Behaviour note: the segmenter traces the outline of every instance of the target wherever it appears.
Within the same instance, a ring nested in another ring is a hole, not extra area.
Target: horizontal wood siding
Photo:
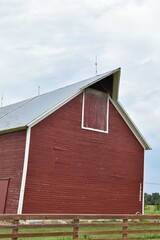
[[[7,194],[7,198],[5,208],[5,213],[17,213],[17,209],[18,205],[19,197],[21,182],[23,165],[24,157],[25,139],[26,133],[25,131],[21,131],[17,132],[9,133],[1,135],[0,136],[0,178],[3,179],[9,179],[9,182]]]
[[[28,170],[26,189],[24,199],[23,213],[95,213],[104,213],[108,214],[113,213],[119,214],[124,213],[134,213],[142,211],[142,202],[140,196],[140,186],[143,182],[143,163],[144,151],[143,149],[124,121],[111,103],[109,107],[109,133],[103,133],[82,129],[81,128],[82,100],[82,95],[80,95],[44,120],[32,128]]]

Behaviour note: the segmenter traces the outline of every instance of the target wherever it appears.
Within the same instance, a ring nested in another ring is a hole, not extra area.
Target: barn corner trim
[[[31,131],[31,127],[28,127],[26,135],[25,153],[24,157],[24,161],[22,175],[21,186],[20,190],[19,201],[18,205],[17,214],[22,214],[23,207],[24,197],[25,191],[26,181],[27,175],[28,163],[29,153],[30,141]]]

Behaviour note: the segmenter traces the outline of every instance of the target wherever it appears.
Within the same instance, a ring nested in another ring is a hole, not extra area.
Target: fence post
[[[19,220],[14,220],[13,223],[15,226],[12,231],[12,234],[17,234],[18,232],[18,228]],[[18,240],[18,238],[16,237],[12,237],[12,240]]]
[[[79,226],[76,225],[79,223],[79,219],[74,219],[74,224],[75,224],[73,228],[73,240],[78,240],[78,238]]]
[[[128,219],[123,219],[123,232],[124,232],[128,229],[127,222],[128,224]],[[125,238],[127,237],[127,233],[123,233],[122,237]]]

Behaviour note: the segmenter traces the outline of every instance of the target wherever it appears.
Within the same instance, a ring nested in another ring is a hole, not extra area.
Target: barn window
[[[83,94],[83,98],[82,117],[82,128],[88,129],[89,130],[93,130],[103,132],[108,132],[108,108],[109,106],[108,95],[104,92],[89,88],[85,90],[85,91]]]

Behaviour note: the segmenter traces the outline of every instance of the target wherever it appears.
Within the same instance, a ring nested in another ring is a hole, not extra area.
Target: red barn
[[[115,214],[143,212],[143,192],[144,170],[144,151],[151,148],[138,130],[118,101],[118,96],[120,73],[120,69],[111,71],[51,92],[14,104],[0,108],[0,213],[89,213],[87,214],[98,213]]]

